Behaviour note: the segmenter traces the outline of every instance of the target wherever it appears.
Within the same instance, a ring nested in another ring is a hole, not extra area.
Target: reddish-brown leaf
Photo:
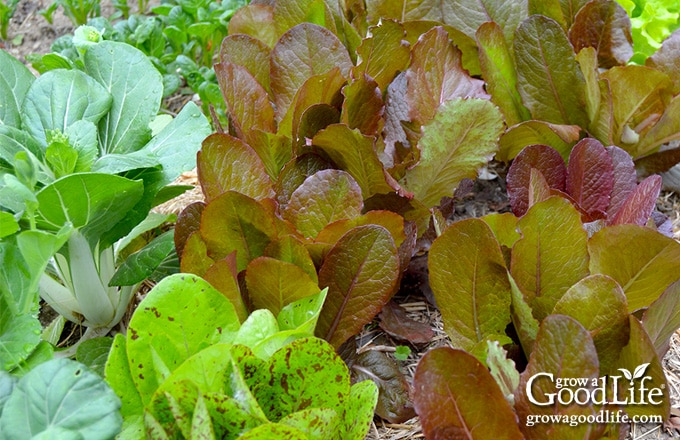
[[[227,298],[232,304],[241,322],[244,322],[248,316],[248,311],[242,297],[237,278],[237,271],[236,252],[233,252],[223,259],[216,261],[205,273],[202,277]]]
[[[656,201],[659,195],[662,185],[662,178],[656,174],[648,177],[639,184],[629,195],[623,203],[621,207],[614,217],[608,223],[614,225],[619,224],[630,224],[645,225],[649,219],[656,205]]]
[[[484,365],[471,355],[463,351],[444,347],[429,351],[419,362],[414,378],[414,404],[421,421],[426,438],[433,440],[482,439],[522,439],[515,415],[492,376]]]
[[[328,295],[317,324],[316,334],[324,338],[337,348],[348,339],[360,331],[362,327],[373,319],[394,294],[398,287],[400,265],[396,247],[390,233],[384,227],[374,225],[356,227],[343,236],[325,258],[319,273],[319,287],[329,287]]]
[[[359,77],[343,88],[342,92],[345,98],[343,102],[341,122],[347,125],[351,129],[358,129],[363,135],[376,135],[382,128],[383,120],[384,104],[381,91],[376,82],[365,74]]]
[[[512,163],[507,175],[507,189],[513,212],[516,216],[521,216],[525,214],[529,206],[529,188],[532,168],[536,169],[541,172],[551,188],[564,191],[566,179],[566,167],[564,161],[561,156],[557,151],[546,145],[530,145],[522,150]]]
[[[680,31],[676,31],[663,41],[660,48],[646,60],[646,65],[666,73],[673,80],[674,88],[674,95],[680,93],[680,59],[677,55],[680,50]]]
[[[269,5],[257,4],[252,4],[241,7],[237,10],[229,21],[229,26],[228,30],[230,35],[235,34],[246,34],[260,40],[270,47],[275,45],[279,35],[277,33],[274,22],[273,7]]]
[[[589,2],[580,9],[576,15],[573,24],[569,30],[569,37],[576,53],[585,47],[594,47],[597,51],[599,67],[610,68],[616,65],[625,65],[633,54],[633,41],[631,33],[631,23],[626,11],[615,1],[609,0],[607,1],[597,1]]]
[[[614,175],[612,159],[600,142],[592,138],[586,138],[577,143],[572,150],[567,168],[566,191],[578,205],[582,209],[593,219],[603,219],[610,202],[610,195],[612,191],[614,182]]]
[[[675,282],[668,287],[661,296],[650,305],[645,312],[642,319],[642,323],[647,333],[654,345],[658,358],[662,360],[670,346],[670,340],[672,336],[680,326],[680,282]]]
[[[390,19],[383,19],[378,27],[373,25],[370,29],[371,35],[364,39],[356,51],[362,60],[353,70],[354,76],[358,78],[363,74],[367,75],[375,80],[380,90],[384,91],[398,73],[405,70],[410,61],[410,50],[409,45],[405,40],[405,32],[401,23]]]
[[[205,207],[205,203],[201,202],[196,202],[189,205],[178,215],[175,227],[174,239],[177,255],[182,256],[184,246],[190,235],[194,232],[198,231],[200,227],[200,220],[202,212]]]
[[[270,70],[269,61],[271,49],[263,42],[251,36],[244,34],[228,35],[222,42],[220,50],[220,62],[224,64],[231,63],[245,67],[248,71],[258,82],[265,90],[269,91],[270,83]]]
[[[610,219],[614,218],[622,206],[624,202],[637,186],[637,177],[634,163],[629,154],[619,147],[613,146],[609,146],[607,151],[611,158],[613,166],[613,183],[609,205],[607,209],[607,215]]]
[[[404,309],[391,300],[382,310],[379,316],[381,320],[379,325],[381,329],[391,336],[401,340],[404,340],[414,344],[422,344],[431,342],[434,334],[429,324],[424,322],[417,321],[409,317]]]

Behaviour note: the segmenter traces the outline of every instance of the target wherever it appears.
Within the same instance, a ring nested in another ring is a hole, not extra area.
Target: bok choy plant
[[[167,220],[167,216],[149,215],[151,208],[183,192],[187,187],[167,186],[182,172],[193,167],[200,143],[210,131],[209,123],[197,107],[189,102],[175,118],[158,114],[163,93],[162,77],[142,52],[126,44],[95,40],[79,46],[80,60],[72,69],[54,69],[36,78],[20,62],[0,50],[0,154],[0,209],[11,214],[21,230],[55,233],[67,227],[65,243],[54,255],[39,282],[40,296],[65,318],[88,327],[86,337],[104,333],[120,320],[138,283],[151,274],[172,251],[172,234],[161,235],[138,253],[130,253],[130,243],[146,231],[154,230]],[[26,246],[40,246],[36,240]]]

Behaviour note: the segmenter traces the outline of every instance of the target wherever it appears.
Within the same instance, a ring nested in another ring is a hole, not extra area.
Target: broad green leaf
[[[498,243],[486,223],[478,219],[470,219],[454,223],[441,234],[432,244],[428,258],[430,283],[447,332],[451,339],[454,347],[479,355],[480,351],[485,353],[480,360],[485,362],[486,340],[500,340],[506,343],[505,329],[511,321],[510,312],[511,295],[504,260]]]
[[[608,275],[618,282],[626,294],[628,307],[631,312],[650,305],[673,283],[679,279],[680,275],[676,269],[680,263],[680,244],[673,240],[651,229],[635,225],[618,225],[605,228],[594,235],[588,242],[588,248],[590,255],[590,272]]]
[[[208,250],[208,255],[214,259],[222,259],[236,250],[237,268],[238,273],[244,269],[251,260],[263,255],[266,247],[275,238],[276,232],[273,216],[263,206],[247,196],[229,190],[207,205],[202,214],[200,231]],[[185,248],[184,254],[188,253]]]
[[[419,143],[421,151],[420,163],[412,169],[408,170],[402,182],[405,188],[414,193],[415,197],[428,207],[437,206],[443,196],[452,196],[454,190],[463,178],[476,178],[478,169],[484,166],[489,158],[498,150],[497,141],[503,129],[502,114],[490,101],[478,99],[455,99],[445,103],[440,107],[432,121],[423,128],[423,135]]]
[[[579,212],[565,199],[560,197],[552,197],[545,201],[535,204],[519,222],[519,230],[523,237],[514,244],[512,251],[510,271],[526,301],[531,307],[534,317],[540,321],[552,312],[555,305],[571,286],[588,275],[588,262],[587,233],[582,225]]]
[[[378,389],[372,381],[363,381],[352,385],[350,392],[349,401],[345,402],[344,413],[341,417],[341,438],[349,440],[360,440],[365,439],[370,428],[374,410],[378,399]]]
[[[284,218],[292,222],[296,227],[298,231],[308,238],[316,237],[319,232],[329,224],[335,221],[359,216],[363,207],[363,201],[361,188],[349,173],[338,170],[321,170],[307,178],[292,194],[289,202],[283,211]]]
[[[585,107],[585,80],[576,62],[573,50],[564,31],[557,22],[544,16],[533,15],[524,21],[517,30],[514,42],[514,49],[518,78],[518,87],[525,105],[530,111],[534,119],[556,124],[575,125],[586,128],[589,123]]]
[[[29,89],[35,78],[25,65],[4,50],[0,50],[0,125],[8,125],[19,129],[21,125],[21,105]]]
[[[51,142],[48,146],[45,152],[45,158],[54,172],[56,178],[59,178],[69,174],[73,173],[75,168],[78,157],[78,153],[76,149],[67,144],[59,142]]]
[[[77,151],[78,155],[75,167],[75,172],[87,172],[92,171],[92,167],[100,153],[99,150],[97,127],[93,122],[83,120],[79,120],[67,127],[65,133],[71,146]]]
[[[676,96],[670,102],[658,122],[643,136],[641,136],[640,142],[631,153],[632,156],[638,157],[655,151],[660,145],[680,138],[680,119],[676,116],[680,110],[680,99]]]
[[[451,439],[456,438],[479,439],[491,438],[498,439],[523,439],[517,425],[515,415],[487,368],[471,355],[463,351],[444,347],[429,351],[419,362],[414,378],[415,409],[420,417],[425,437],[435,439]]]
[[[56,359],[37,366],[17,383],[12,394],[5,403],[0,420],[0,430],[8,438],[30,438],[44,431],[58,428],[76,433],[87,439],[110,439],[120,431],[122,424],[122,418],[119,411],[121,405],[120,400],[101,378],[77,362],[67,359]]]
[[[211,201],[227,191],[236,191],[246,196],[256,199],[260,199],[273,196],[272,184],[261,160],[255,151],[242,141],[227,134],[213,134],[204,140],[202,148],[197,157],[199,179],[207,201]]]
[[[270,81],[270,71],[269,60],[271,49],[264,42],[246,34],[236,34],[227,36],[222,42],[220,50],[220,62],[225,64],[228,63],[233,63],[244,67],[265,90],[269,91]]]
[[[586,47],[577,53],[576,58],[585,80],[586,84],[585,92],[586,96],[586,110],[591,123],[596,120],[601,102],[602,92],[601,94],[599,79],[599,69],[596,49],[592,47]]]
[[[304,271],[315,283],[319,280],[316,269],[308,251],[301,241],[292,235],[288,235],[271,242],[267,247],[264,255],[281,261],[294,264]]]
[[[398,73],[405,70],[410,61],[410,51],[404,40],[405,34],[402,24],[392,19],[383,19],[379,25],[370,27],[370,35],[363,39],[361,44],[357,49],[357,53],[360,58],[360,62],[353,70],[353,76],[358,77],[363,73],[374,79],[383,92]]]
[[[330,344],[317,338],[306,338],[296,340],[274,353],[268,362],[264,374],[263,381],[251,388],[268,419],[276,423],[288,415],[307,408],[325,408],[334,409],[338,414],[342,409],[342,405],[350,395],[350,382],[349,373],[346,366]]]
[[[495,159],[507,162],[514,158],[526,147],[537,144],[550,146],[559,152],[562,157],[567,160],[573,146],[580,138],[580,128],[576,126],[550,124],[544,121],[529,120],[511,127],[501,136],[499,143],[500,150]]]
[[[489,371],[500,388],[508,403],[514,406],[514,391],[519,385],[520,376],[514,361],[507,358],[508,353],[503,349],[498,341],[487,341],[487,355],[485,364],[489,366]]]
[[[76,360],[88,367],[98,374],[99,376],[104,377],[106,362],[113,343],[113,338],[109,337],[99,337],[85,341],[83,341],[78,347],[76,353]]]
[[[155,238],[141,250],[129,256],[118,268],[109,282],[110,286],[131,286],[141,282],[148,278],[168,256],[174,250],[174,231],[170,230]]]
[[[108,384],[120,398],[122,403],[121,410],[121,415],[127,420],[134,415],[141,415],[143,411],[143,404],[139,393],[132,378],[126,348],[126,339],[124,334],[118,333],[114,338],[105,367],[105,377]]]
[[[450,42],[447,32],[441,27],[436,27],[422,35],[413,47],[411,65],[406,72],[407,88],[405,98],[409,106],[409,118],[419,126],[429,124],[437,114],[442,103],[458,98],[484,98],[488,97],[483,88],[483,81],[472,78],[462,67],[460,50]],[[421,149],[426,150],[426,146]]]
[[[363,197],[368,198],[375,194],[381,193],[385,194],[395,191],[394,186],[387,182],[388,176],[378,157],[375,147],[375,137],[363,135],[359,130],[351,128],[343,124],[333,124],[317,133],[312,140],[313,145],[323,151],[338,168],[349,173],[359,185]]]
[[[643,404],[626,404],[626,412],[632,416],[649,415],[660,415],[664,420],[668,420],[670,413],[670,391],[663,367],[656,353],[654,345],[643,326],[634,315],[629,315],[630,337],[628,344],[623,349],[616,365],[621,370],[625,369],[632,373],[642,372],[643,376],[639,378],[638,374],[634,374],[632,380],[628,381],[629,378],[619,376],[619,398],[630,395],[631,389],[640,390],[644,381],[647,391],[657,387],[662,392],[658,395],[653,398],[659,404],[652,404],[648,401]]]
[[[251,145],[251,130],[259,130],[272,133],[276,131],[276,126],[274,116],[274,111],[267,92],[245,67],[231,63],[219,63],[214,66],[216,76],[226,103],[236,136]]]
[[[283,34],[288,30],[299,24],[307,22],[321,26],[325,26],[324,2],[315,0],[299,0],[295,1],[287,0],[282,0],[275,3],[274,8],[274,15],[276,27],[279,35]]]
[[[43,340],[41,340],[28,357],[11,370],[11,372],[14,376],[19,378],[25,376],[28,372],[32,371],[35,367],[51,360],[54,358],[55,349],[53,345]]]
[[[239,327],[239,321],[232,305],[223,295],[213,288],[205,281],[195,276],[186,274],[177,274],[164,279],[149,293],[138,307],[130,322],[126,345],[131,375],[144,404],[148,403],[152,395],[163,381],[180,365],[187,359],[205,348],[218,342],[228,342],[233,338]]]
[[[19,231],[19,225],[12,214],[8,212],[2,211],[0,213],[0,239],[14,234]]]
[[[295,301],[318,293],[319,289],[317,283],[299,267],[295,264],[264,256],[251,260],[246,269],[245,280],[250,300],[255,309],[267,309],[277,316],[283,307]]]
[[[26,131],[9,126],[0,124],[0,157],[11,165],[14,161],[17,153],[24,151],[30,153],[29,157],[33,156],[41,162],[44,158],[44,146]],[[43,175],[38,176],[38,180],[45,183],[53,178],[50,176],[45,176],[43,172]]]
[[[250,430],[238,438],[242,440],[256,440],[280,438],[290,440],[308,440],[307,435],[301,430],[284,424],[274,423],[267,423]]]
[[[191,426],[191,432],[189,437],[193,439],[204,439],[209,440],[216,439],[214,427],[203,396],[199,395],[192,419]]]
[[[659,359],[663,359],[670,346],[670,339],[680,325],[680,283],[676,282],[668,287],[661,296],[650,305],[645,312],[642,319],[643,326],[650,339],[654,344],[657,355]]]
[[[584,278],[572,286],[556,304],[553,313],[569,316],[575,319],[589,331],[598,353],[601,375],[614,373],[618,367],[616,363],[622,348],[627,344],[629,332],[628,323],[628,312],[625,295],[619,285],[612,278],[602,275],[596,274]]]
[[[532,352],[534,343],[536,339],[540,323],[533,315],[531,308],[525,299],[517,284],[510,274],[507,275],[511,286],[511,299],[512,297],[511,313],[512,321],[526,357]]]
[[[28,132],[43,145],[47,146],[46,135],[48,130],[59,130],[62,134],[71,125],[77,121],[84,120],[96,123],[109,111],[112,105],[112,98],[105,88],[100,85],[91,77],[79,70],[61,70],[48,71],[33,82],[22,104],[22,128]]]
[[[393,295],[398,287],[399,269],[399,260],[394,242],[389,232],[381,226],[369,225],[355,228],[343,236],[327,255],[319,272],[319,286],[329,288],[328,296],[317,325],[316,334],[323,337],[337,348],[374,318]]]
[[[48,230],[57,231],[69,221],[75,228],[82,228],[82,233],[93,242],[97,241],[101,235],[108,231],[117,223],[123,219],[142,197],[144,186],[141,181],[135,181],[114,175],[104,174],[87,173],[66,176],[41,189],[36,195],[39,204],[38,215],[38,226]]]
[[[233,342],[235,344],[240,344],[252,349],[258,342],[269,337],[279,331],[277,320],[270,310],[264,309],[259,309],[253,311],[242,324]]]
[[[591,403],[581,405],[574,403],[568,406],[557,403],[537,406],[528,399],[532,398],[539,403],[549,402],[549,394],[559,392],[555,383],[558,378],[586,378],[588,382],[599,377],[599,368],[597,352],[589,332],[573,318],[561,315],[550,315],[543,320],[526,369],[520,376],[520,383],[515,392],[515,409],[519,418],[519,424],[525,437],[530,440],[551,438],[587,438],[587,433],[590,427],[587,423],[573,427],[568,424],[536,424],[527,427],[527,417],[531,415],[585,416],[596,415]],[[545,374],[552,374],[553,380],[549,379]]]
[[[0,370],[0,417],[5,403],[11,394],[15,386],[18,380],[19,379],[4,371]]]
[[[7,302],[12,299],[3,293],[0,297],[0,371],[9,371],[30,355],[40,341],[41,325],[39,320],[31,313],[16,313],[13,308]]]
[[[529,119],[531,115],[523,104],[517,88],[517,75],[510,51],[499,25],[493,21],[481,25],[476,33],[476,39],[479,46],[480,65],[487,84],[487,92],[491,95],[491,99],[501,110],[505,118],[505,123],[509,127]]]
[[[184,244],[180,258],[180,270],[181,272],[194,274],[200,276],[205,276],[206,272],[215,264],[215,260],[208,255],[208,251],[206,243],[201,237],[200,232],[193,232],[188,238]]]
[[[587,3],[579,10],[569,31],[569,39],[574,47],[574,51],[578,53],[585,47],[594,47],[597,51],[599,67],[610,68],[616,65],[625,65],[633,55],[633,42],[631,32],[631,23],[626,11],[615,1],[601,1]]]
[[[170,122],[141,149],[129,154],[113,154],[105,155],[97,161],[92,171],[112,173],[118,173],[141,167],[138,165],[146,162],[147,166],[154,166],[161,165],[164,179],[161,181],[165,184],[170,184],[183,172],[189,171],[195,167],[196,154],[201,147],[201,143],[211,132],[210,124],[195,104],[191,102],[185,104],[177,116]],[[130,168],[124,163],[132,159],[139,160],[139,164]],[[118,160],[123,161],[123,167],[118,164]]]
[[[530,15],[539,14],[551,18],[560,24],[565,31],[569,30],[573,23],[576,15],[580,10],[589,0],[528,0],[528,11]]]
[[[287,31],[280,39],[272,51],[271,56],[271,85],[278,121],[282,119],[292,102],[297,91],[307,79],[315,75],[323,74],[338,66],[343,76],[347,77],[352,64],[347,51],[338,38],[325,28],[309,23],[302,23]]]
[[[84,58],[85,70],[89,75],[100,83],[113,97],[111,109],[99,123],[99,129],[101,148],[106,154],[129,153],[138,150],[151,139],[150,123],[157,115],[162,97],[163,85],[161,75],[144,53],[129,45],[112,41],[103,41],[87,49]]]

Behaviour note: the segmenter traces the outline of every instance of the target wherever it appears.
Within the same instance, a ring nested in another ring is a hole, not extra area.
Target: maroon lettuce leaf
[[[612,191],[614,182],[614,175],[612,159],[600,142],[591,138],[586,138],[575,145],[571,153],[568,165],[565,189],[567,194],[575,201],[577,205],[589,215],[592,220],[603,219],[610,203],[610,195]]]
[[[417,321],[409,317],[404,309],[392,300],[382,310],[380,314],[380,328],[392,337],[415,344],[423,344],[431,342],[434,335],[432,329],[428,323]]]

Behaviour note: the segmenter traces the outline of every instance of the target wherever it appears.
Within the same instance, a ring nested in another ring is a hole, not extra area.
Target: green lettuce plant
[[[667,37],[680,26],[680,8],[675,2],[667,0],[617,0],[631,18],[633,40],[635,53],[631,61],[641,64],[658,49]]]
[[[193,438],[206,435],[212,438],[314,438],[363,439],[368,430],[377,398],[377,388],[369,381],[350,386],[349,371],[328,343],[311,337],[327,292],[323,291],[287,305],[276,316],[267,310],[255,311],[241,324],[234,308],[227,298],[202,279],[188,274],[177,274],[166,278],[151,290],[134,313],[126,336],[117,334],[106,367],[106,379],[122,400],[121,412],[125,420],[122,438],[144,438],[145,434],[155,438]]]
[[[29,262],[31,254],[51,252],[54,256],[39,283],[41,296],[65,318],[88,327],[88,334],[105,333],[120,320],[138,283],[151,274],[172,250],[172,234],[161,236],[143,253],[131,256],[137,264],[123,266],[117,259],[131,253],[124,248],[137,236],[162,224],[168,217],[147,216],[152,207],[182,192],[185,188],[166,187],[183,171],[191,167],[200,142],[209,131],[209,124],[197,107],[190,103],[174,118],[158,116],[163,87],[160,76],[142,53],[127,45],[114,42],[93,42],[84,37],[81,48],[81,69],[56,69],[36,78],[20,63],[5,52],[0,53],[4,81],[0,83],[0,94],[6,104],[0,110],[0,171],[2,175],[0,186],[2,209],[10,213],[23,231],[50,233],[65,237],[64,246],[47,249],[36,239],[20,251]]]

